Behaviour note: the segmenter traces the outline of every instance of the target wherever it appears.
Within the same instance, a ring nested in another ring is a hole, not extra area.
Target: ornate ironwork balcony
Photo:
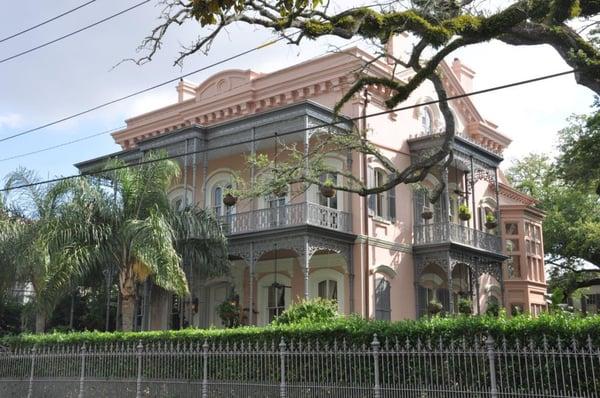
[[[455,243],[469,246],[483,250],[498,253],[502,253],[502,246],[500,237],[462,225],[448,222],[449,223],[432,223],[414,226],[414,245],[421,245],[447,243]]]
[[[221,217],[224,233],[227,235],[234,235],[302,225],[311,225],[343,232],[351,232],[351,214],[349,213],[316,204],[314,203],[304,202],[302,203],[292,204],[271,208],[267,208],[227,215]]]

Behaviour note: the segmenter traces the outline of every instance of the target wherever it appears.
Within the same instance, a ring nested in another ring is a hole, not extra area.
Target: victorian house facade
[[[183,175],[169,193],[174,206],[193,204],[213,209],[223,222],[223,229],[228,238],[231,263],[231,275],[209,280],[194,278],[186,264],[191,290],[191,297],[177,298],[148,282],[143,288],[138,310],[138,327],[144,329],[221,326],[217,305],[234,298],[242,309],[242,323],[264,325],[297,299],[317,297],[336,299],[341,313],[356,313],[369,318],[394,320],[419,318],[431,310],[431,301],[440,302],[445,312],[457,312],[460,298],[471,299],[473,313],[483,313],[491,305],[505,306],[508,310],[538,313],[544,309],[546,292],[542,240],[542,213],[535,209],[533,199],[511,188],[499,169],[503,151],[511,141],[497,130],[497,126],[483,118],[468,97],[450,102],[457,124],[453,162],[439,177],[429,176],[420,187],[447,182],[441,198],[433,205],[427,200],[425,190],[402,184],[388,192],[366,198],[344,192],[326,198],[316,186],[295,195],[292,186],[287,195],[238,200],[232,207],[223,203],[224,193],[233,182],[234,172],[251,182],[257,172],[245,162],[248,155],[262,153],[273,155],[277,139],[308,150],[313,142],[313,127],[333,121],[332,109],[363,62],[373,60],[373,55],[354,47],[341,53],[334,53],[264,75],[250,70],[225,70],[196,85],[182,80],[177,87],[177,103],[127,120],[127,127],[112,135],[123,151],[76,165],[82,172],[100,168],[110,156],[134,162],[150,150],[162,149],[178,157]],[[443,119],[435,103],[353,122],[349,119],[386,110],[383,103],[389,93],[381,87],[370,86],[367,100],[361,95],[344,105],[341,114],[347,118],[338,127],[361,129],[388,159],[401,169],[440,144]],[[377,159],[350,151],[328,158],[329,165],[348,170],[373,185],[384,183],[388,175]],[[470,91],[474,72],[456,60],[440,67],[449,96]],[[436,98],[432,86],[422,85],[404,105],[419,104]],[[372,63],[369,74],[389,75],[393,67],[380,59]],[[463,221],[460,208],[468,207],[473,217]],[[493,214],[497,225],[486,225],[486,215]],[[406,79],[410,72],[398,72],[397,79]]]

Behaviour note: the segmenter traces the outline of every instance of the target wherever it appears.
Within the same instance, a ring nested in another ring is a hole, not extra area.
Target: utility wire
[[[26,135],[63,122],[83,115],[108,106],[122,101],[172,83],[200,72],[215,66],[219,65],[248,54],[286,39],[286,37],[281,37],[279,38],[268,41],[260,45],[220,60],[211,64],[182,75],[164,82],[159,83],[152,86],[103,103],[73,114],[33,128],[28,129],[0,139],[0,142],[4,142],[18,137]]]
[[[132,164],[126,164],[107,168],[97,171],[91,171],[73,175],[60,177],[13,187],[0,189],[0,192],[4,192],[72,179],[95,175],[100,175],[127,168],[136,167],[157,162],[179,158],[190,155],[203,153],[216,150],[230,148],[231,144],[215,146],[211,148],[182,153],[183,154],[165,156],[157,159],[140,160],[139,162]],[[509,88],[533,83],[579,72],[584,68],[580,68],[557,73],[546,75],[493,87],[447,97],[446,102],[467,97],[491,92]],[[242,145],[265,140],[294,134],[326,127],[334,127],[339,125],[343,121],[338,119],[338,121],[330,122],[304,128],[297,129],[285,132],[257,138],[237,141],[235,145]],[[442,102],[440,99],[425,102],[359,116],[343,119],[354,122],[360,120],[396,112],[413,109]]]
[[[78,139],[73,140],[65,142],[59,144],[25,153],[20,154],[0,159],[0,162],[3,162],[20,158],[44,152],[51,150],[60,148],[76,143],[107,134],[117,131],[128,126],[121,126],[116,128],[85,136]],[[363,39],[357,39],[339,48],[345,48],[350,46],[362,40]],[[222,95],[218,93],[203,99],[208,99]],[[326,54],[326,52],[309,59],[314,59]],[[237,87],[238,88],[249,85],[251,83],[249,82]],[[333,87],[341,87],[342,83],[338,85],[334,85]]]
[[[97,0],[91,0],[74,8],[64,12],[56,16],[23,30],[5,37],[0,39],[0,43],[1,43],[16,37],[33,30],[58,19],[82,8],[95,2]]]
[[[141,2],[110,16],[86,26],[77,30],[42,44],[0,60],[0,64],[14,59],[37,50],[67,38],[84,31],[101,24],[123,14],[124,14],[145,4],[152,0],[145,0]]]
[[[125,125],[119,127],[92,134],[76,139],[65,142],[48,147],[12,156],[0,159],[0,162],[2,162],[16,159],[45,152],[63,147],[80,142],[103,135],[111,133],[122,129],[126,127]]]

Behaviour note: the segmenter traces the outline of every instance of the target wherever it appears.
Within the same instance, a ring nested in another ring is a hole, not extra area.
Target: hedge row
[[[472,343],[475,339],[482,342],[489,333],[499,342],[504,338],[512,348],[518,339],[520,343],[528,343],[531,338],[537,344],[542,345],[544,335],[551,346],[556,346],[559,338],[563,341],[563,345],[571,344],[574,338],[579,347],[588,343],[588,338],[592,339],[593,347],[600,347],[600,316],[581,317],[568,314],[545,314],[538,317],[519,316],[510,318],[479,316],[425,319],[416,321],[407,320],[396,322],[368,321],[357,317],[341,318],[318,324],[302,323],[283,325],[273,325],[262,327],[242,327],[231,329],[189,329],[174,331],[123,332],[91,332],[55,333],[41,335],[27,334],[3,337],[0,341],[1,345],[9,347],[20,347],[62,344],[101,343],[136,341],[148,342],[159,341],[207,341],[219,343],[279,341],[282,337],[287,340],[318,340],[322,342],[329,342],[345,340],[350,344],[369,344],[376,333],[382,342],[387,338],[393,341],[397,339],[403,343],[407,340],[437,343],[441,340],[446,344],[459,341],[466,337],[468,343]]]

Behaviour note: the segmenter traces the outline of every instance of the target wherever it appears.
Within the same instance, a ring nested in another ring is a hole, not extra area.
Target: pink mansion
[[[196,85],[182,80],[177,87],[177,103],[127,120],[127,127],[112,135],[123,151],[76,165],[82,171],[97,169],[111,156],[134,162],[150,150],[162,149],[173,155],[197,152],[178,158],[183,174],[169,194],[175,206],[194,204],[213,209],[222,220],[229,244],[231,275],[207,280],[195,279],[190,264],[184,264],[190,284],[191,297],[179,298],[149,283],[140,286],[137,327],[143,329],[221,326],[216,306],[234,297],[240,304],[244,324],[264,325],[297,299],[317,297],[336,299],[341,313],[356,313],[369,318],[389,320],[415,319],[432,311],[432,302],[440,303],[444,312],[457,312],[459,305],[471,300],[473,313],[483,313],[491,306],[504,306],[508,312],[521,311],[537,314],[547,306],[542,239],[542,213],[535,208],[533,199],[511,188],[499,168],[503,150],[512,142],[492,123],[483,118],[468,97],[450,102],[457,124],[453,163],[443,177],[447,182],[442,198],[432,206],[426,198],[427,191],[403,184],[386,193],[365,197],[342,192],[327,198],[314,186],[298,195],[272,196],[241,200],[229,207],[223,203],[224,191],[232,185],[234,172],[251,182],[257,172],[247,165],[246,156],[255,153],[275,153],[274,133],[282,134],[280,139],[308,149],[314,138],[309,128],[332,121],[332,110],[362,62],[373,60],[373,56],[357,48],[327,55],[267,74],[247,70],[225,70]],[[402,168],[440,143],[443,120],[435,104],[366,119],[355,123],[392,163]],[[329,165],[352,171],[354,176],[364,176],[368,184],[382,184],[386,178],[385,168],[374,158],[350,152],[328,158]],[[385,110],[386,89],[371,86],[367,101],[361,94],[345,105],[341,113],[348,119]],[[441,65],[442,78],[450,96],[471,91],[474,73],[457,59],[450,65]],[[404,105],[417,104],[436,98],[432,87],[424,83]],[[369,73],[388,76],[393,68],[384,61],[375,61]],[[473,217],[464,221],[458,209],[467,205]],[[488,214],[497,215],[496,226],[485,222]],[[411,72],[402,70],[397,77],[404,80]],[[434,177],[428,177],[422,185],[435,184]]]

